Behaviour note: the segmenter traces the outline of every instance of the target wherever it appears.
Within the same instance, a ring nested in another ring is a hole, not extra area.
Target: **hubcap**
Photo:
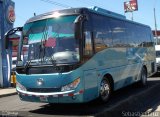
[[[109,85],[106,80],[104,80],[101,82],[100,93],[102,100],[104,100],[105,101],[108,97],[110,93],[110,89]]]

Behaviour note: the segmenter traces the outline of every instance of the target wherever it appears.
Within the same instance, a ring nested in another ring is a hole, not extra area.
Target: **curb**
[[[16,95],[17,95],[17,92],[13,92],[13,93],[4,94],[0,95],[0,98],[9,96]]]
[[[159,94],[160,87],[160,83],[155,84],[153,87],[152,87],[143,92],[141,92],[133,96],[132,96],[125,100],[110,108],[105,110],[102,112],[96,114],[95,117],[106,117],[106,116],[108,117],[123,116],[124,113],[127,112],[146,112],[147,110],[147,109],[151,103],[155,103],[159,101],[158,100],[160,101],[160,92]],[[146,98],[147,98],[147,101],[143,99]],[[153,100],[154,98],[154,102]]]

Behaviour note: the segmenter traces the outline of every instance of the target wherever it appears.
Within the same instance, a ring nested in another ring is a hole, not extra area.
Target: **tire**
[[[140,86],[146,86],[147,84],[147,72],[145,68],[143,67],[141,71],[141,76],[140,83],[139,81]]]
[[[56,105],[56,103],[48,103],[48,106],[52,107]]]
[[[111,84],[107,78],[103,78],[103,80],[101,81],[99,93],[99,100],[102,102],[107,102],[109,99],[111,95],[112,91]]]

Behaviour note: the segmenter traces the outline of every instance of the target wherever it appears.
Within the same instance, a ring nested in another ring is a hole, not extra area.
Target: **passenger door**
[[[92,33],[90,31],[86,31],[85,33],[84,31],[84,41],[85,39],[84,44],[83,59],[83,60],[85,63],[83,67],[84,67],[84,75],[85,93],[84,97],[85,101],[89,101],[93,99],[97,96],[98,92],[97,83],[97,77],[96,66],[94,66],[95,64],[94,65],[94,60],[90,58],[94,55],[92,54],[94,54],[93,43]]]

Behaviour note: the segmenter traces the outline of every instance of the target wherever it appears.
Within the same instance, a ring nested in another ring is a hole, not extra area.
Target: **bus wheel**
[[[141,72],[141,76],[140,85],[142,86],[146,86],[147,82],[147,72],[145,68],[143,67]]]
[[[48,103],[49,107],[50,105],[51,107],[57,105],[54,103]]]
[[[107,102],[111,94],[111,85],[108,79],[107,78],[103,78],[102,82],[101,80],[100,88],[100,92],[99,97],[100,101],[105,102]]]

